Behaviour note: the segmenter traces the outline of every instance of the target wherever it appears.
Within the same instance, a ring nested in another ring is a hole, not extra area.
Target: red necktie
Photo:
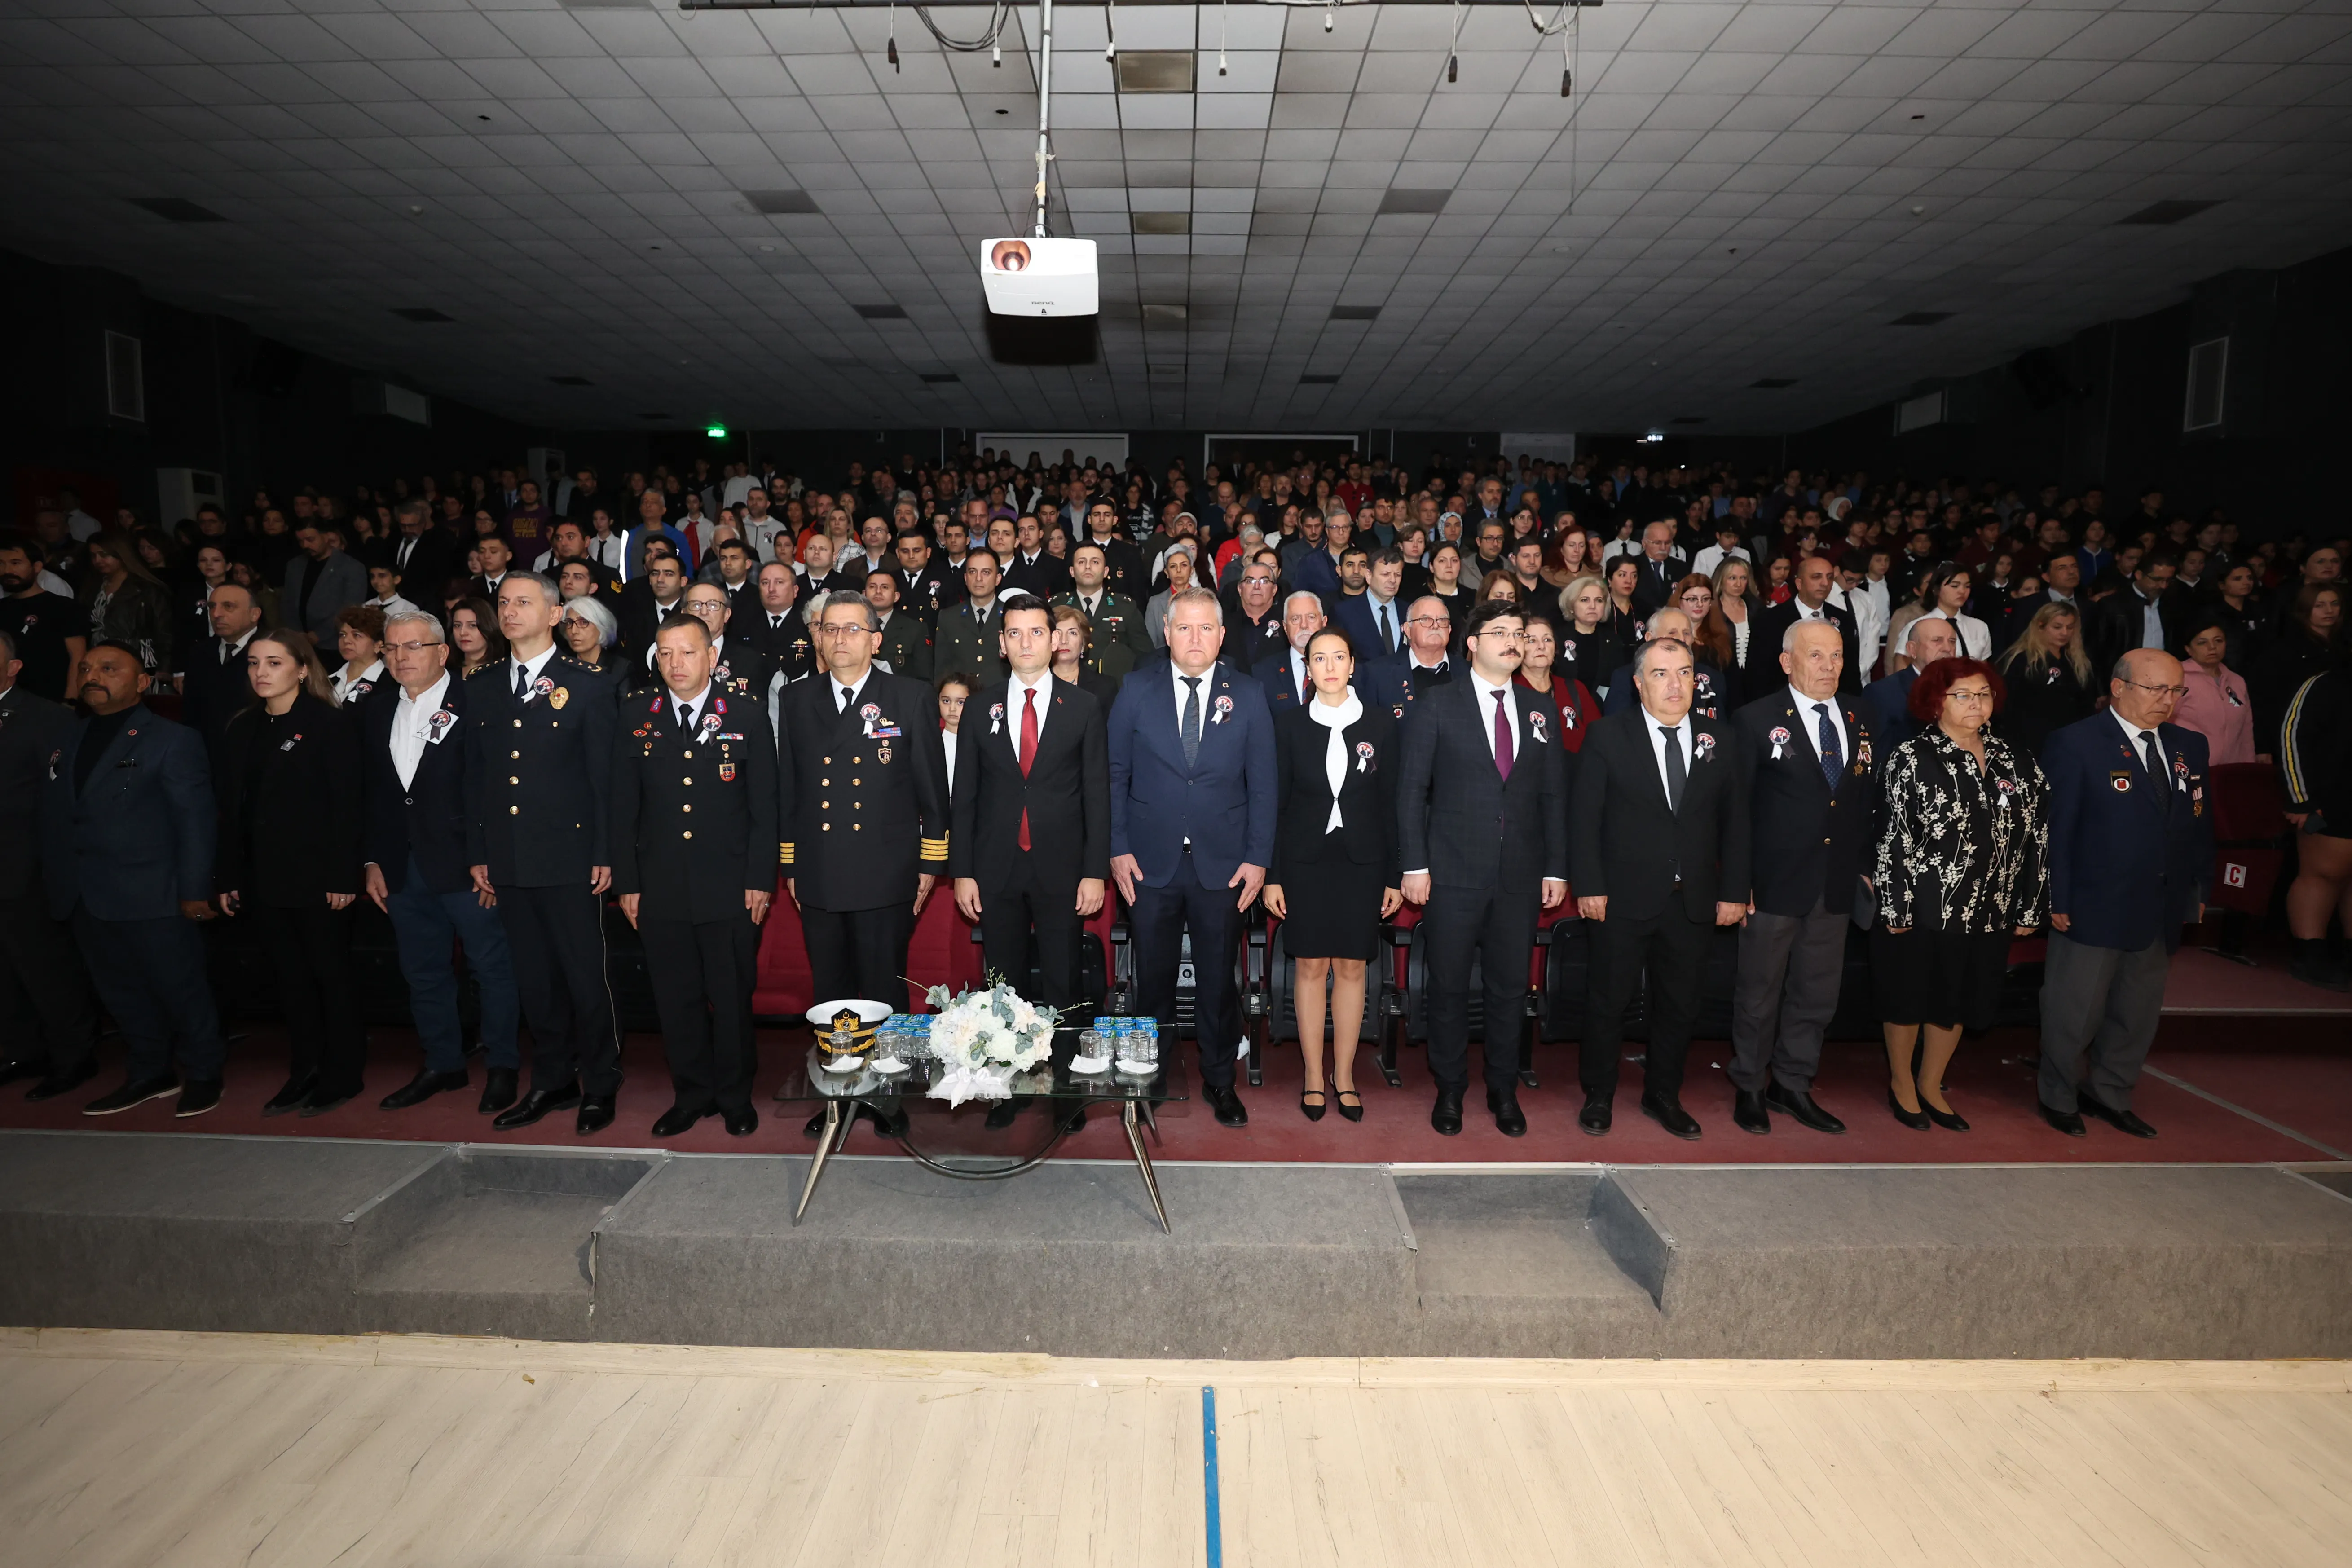
[[[1035,689],[1028,687],[1025,690],[1019,741],[1018,762],[1024,777],[1028,777],[1037,747],[1038,722],[1035,706]],[[1025,852],[1031,848],[1028,814],[1024,806],[1020,824],[1018,837],[1019,847]]]
[[[1507,702],[1507,691],[1499,689],[1493,693],[1496,703],[1494,724],[1494,748],[1496,766],[1503,780],[1507,781],[1512,771],[1514,758],[1512,731]]]

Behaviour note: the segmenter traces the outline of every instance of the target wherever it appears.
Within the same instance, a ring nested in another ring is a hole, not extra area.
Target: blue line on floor
[[[1222,1536],[1218,1471],[1215,1399],[1213,1386],[1204,1385],[1202,1390],[1206,1546],[1206,1568],[1222,1568]]]

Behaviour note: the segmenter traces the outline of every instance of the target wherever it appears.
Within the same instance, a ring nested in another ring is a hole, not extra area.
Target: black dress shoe
[[[14,1058],[0,1062],[0,1086],[29,1079],[44,1079],[51,1075],[50,1061],[45,1057],[34,1058]]]
[[[1323,1119],[1328,1109],[1329,1097],[1326,1091],[1321,1089],[1302,1089],[1300,1096],[1300,1110],[1307,1121],[1318,1122]],[[1317,1102],[1310,1105],[1307,1097],[1311,1094],[1318,1097]]]
[[[478,1106],[479,1114],[492,1115],[515,1104],[519,1091],[519,1069],[492,1068],[487,1071],[484,1090]]]
[[[553,1112],[572,1108],[581,1103],[580,1093],[575,1084],[554,1089],[534,1089],[524,1095],[506,1110],[494,1118],[492,1124],[495,1130],[508,1130],[534,1124]]]
[[[1431,1114],[1431,1124],[1438,1133],[1447,1136],[1458,1135],[1464,1126],[1462,1114],[1465,1092],[1463,1089],[1440,1087]]]
[[[118,1089],[87,1104],[82,1113],[90,1116],[101,1116],[121,1112],[151,1100],[171,1097],[180,1091],[180,1080],[174,1075],[165,1074],[143,1079],[130,1080]]]
[[[1235,1128],[1246,1125],[1248,1119],[1247,1112],[1234,1086],[1203,1084],[1202,1094],[1213,1108],[1217,1121],[1221,1125]]]
[[[1611,1130],[1613,1121],[1613,1096],[1588,1095],[1580,1111],[1578,1121],[1580,1129],[1589,1135],[1603,1135]]]
[[[1932,1124],[1924,1108],[1918,1110],[1906,1110],[1889,1087],[1887,1093],[1888,1106],[1893,1116],[1904,1126],[1914,1131],[1926,1131]]]
[[[315,1089],[304,1100],[299,1109],[299,1115],[306,1119],[324,1114],[341,1106],[355,1097],[359,1091],[356,1088],[350,1090],[321,1090]]]
[[[25,1098],[27,1101],[39,1102],[64,1096],[97,1076],[98,1068],[94,1061],[86,1063],[46,1076],[27,1092]]]
[[[650,1135],[665,1139],[677,1136],[688,1131],[705,1117],[719,1114],[715,1106],[696,1110],[675,1104],[658,1118],[652,1127]],[[583,1116],[586,1115],[587,1106],[583,1105]]]
[[[1845,1123],[1815,1102],[1809,1090],[1791,1090],[1775,1082],[1766,1088],[1761,1096],[1766,1106],[1781,1111],[1809,1129],[1825,1133],[1841,1134],[1846,1131]]]
[[[1526,1135],[1527,1121],[1513,1090],[1500,1090],[1490,1089],[1487,1093],[1487,1105],[1498,1130],[1506,1136],[1516,1138]]]
[[[748,1105],[740,1109],[722,1111],[722,1119],[725,1131],[732,1136],[746,1137],[754,1132],[759,1125],[759,1117],[755,1109]]]
[[[272,1117],[299,1110],[309,1096],[313,1081],[312,1075],[303,1075],[289,1079],[280,1089],[262,1108],[263,1117]]]
[[[575,1126],[577,1134],[583,1137],[593,1135],[603,1131],[614,1122],[616,1113],[615,1097],[612,1095],[584,1096],[580,1102]]]
[[[1644,1092],[1640,1102],[1643,1111],[1656,1121],[1671,1134],[1683,1140],[1696,1140],[1701,1136],[1701,1125],[1681,1107],[1676,1098]]]
[[[2114,1108],[2089,1095],[2078,1092],[2078,1105],[2080,1111],[2093,1116],[2130,1135],[2144,1139],[2151,1139],[2157,1136],[2156,1129],[2130,1110]]]
[[[1736,1092],[1734,1113],[1735,1125],[1747,1132],[1757,1134],[1768,1134],[1771,1128],[1765,1096],[1761,1093],[1738,1089]]]
[[[2037,1108],[2043,1120],[2055,1130],[2070,1137],[2086,1137],[2086,1129],[2080,1112],[2058,1110],[2037,1100]]]
[[[1360,1092],[1353,1090],[1339,1090],[1336,1096],[1336,1109],[1342,1118],[1352,1122],[1362,1121],[1364,1112]]]
[[[428,1068],[421,1070],[413,1079],[380,1100],[380,1108],[388,1110],[406,1110],[425,1101],[437,1093],[467,1088],[470,1079],[463,1068],[454,1071],[437,1072]]]
[[[204,1114],[217,1107],[222,1097],[222,1082],[219,1079],[188,1080],[183,1088],[174,1110],[174,1117],[184,1119]]]

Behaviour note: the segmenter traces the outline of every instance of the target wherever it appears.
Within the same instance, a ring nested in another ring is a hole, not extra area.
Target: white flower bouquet
[[[1057,1011],[1030,1003],[992,974],[984,989],[971,990],[951,999],[944,986],[931,986],[926,993],[926,1000],[937,1015],[930,1025],[929,1049],[944,1069],[932,1084],[928,1093],[957,1106],[971,1099],[1003,1099],[1012,1094],[1012,1075],[1049,1058]]]

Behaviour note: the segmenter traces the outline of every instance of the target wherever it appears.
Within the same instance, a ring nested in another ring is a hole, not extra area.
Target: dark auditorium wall
[[[364,480],[476,465],[538,445],[545,432],[435,395],[430,426],[353,411],[352,387],[368,373],[271,342],[234,319],[181,309],[146,296],[135,280],[101,269],[56,266],[0,250],[0,331],[7,345],[7,373],[0,380],[0,466],[12,479],[0,506],[12,524],[32,493],[55,487],[59,473],[110,481],[121,500],[148,520],[156,514],[158,468],[184,467],[222,473],[233,504],[262,486],[280,490],[305,484],[342,489]],[[109,417],[102,335],[110,330],[138,338],[142,345],[146,417],[142,424]]]
[[[2342,370],[2352,352],[2352,248],[2284,268],[2232,272],[2199,283],[2182,303],[2145,316],[2100,323],[2071,338],[1949,383],[1921,383],[1919,393],[1948,386],[1951,419],[1897,437],[1894,404],[1878,405],[1786,438],[1790,463],[1931,479],[1946,474],[2108,489],[2110,513],[2127,514],[2145,485],[2161,486],[2170,510],[2194,513],[2216,506],[2261,536],[2298,527],[2338,487],[2343,429],[2352,418],[2352,384]],[[2224,425],[2216,431],[2182,431],[2189,345],[2225,334],[2231,340]]]

